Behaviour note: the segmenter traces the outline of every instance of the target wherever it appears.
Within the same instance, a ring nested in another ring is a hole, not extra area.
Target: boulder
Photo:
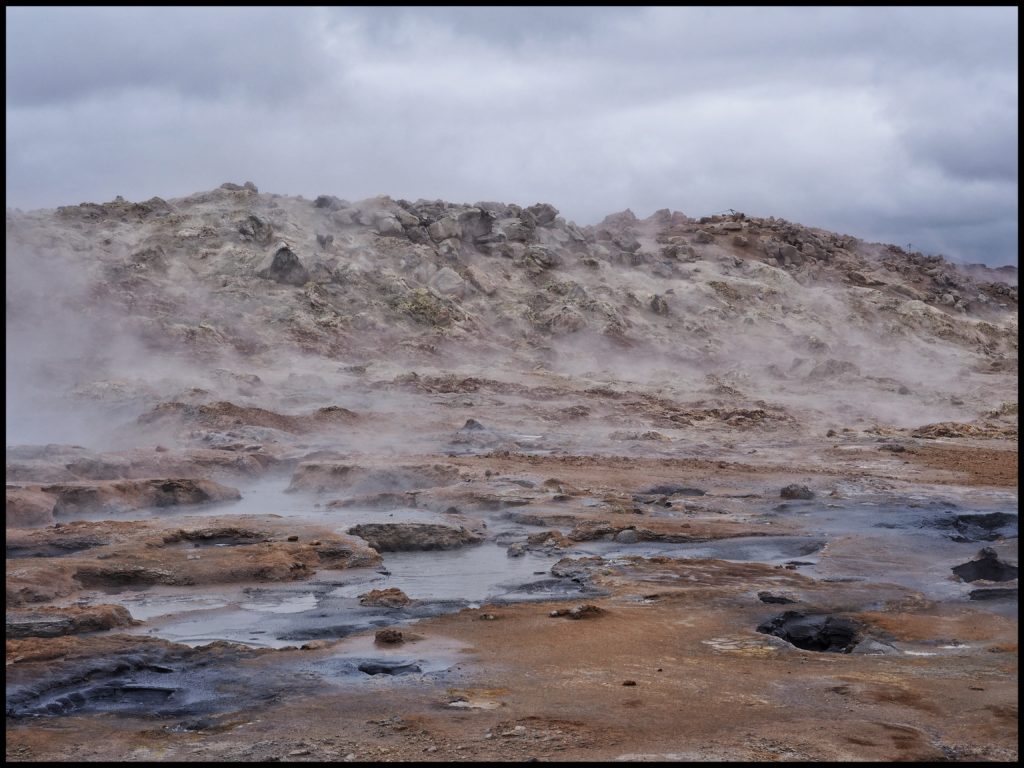
[[[257,271],[257,277],[274,281],[278,283],[302,287],[309,280],[309,273],[296,254],[284,245],[278,249],[266,265]]]
[[[433,241],[439,243],[444,240],[451,238],[459,239],[462,235],[462,228],[457,219],[450,216],[446,216],[432,223],[428,228],[429,235]]]
[[[319,209],[324,209],[330,211],[337,211],[348,206],[343,200],[331,195],[321,195],[314,199],[314,206]]]
[[[382,212],[375,215],[375,225],[377,233],[382,236],[394,236],[399,237],[405,235],[405,230],[399,219],[394,215],[389,212]]]
[[[445,296],[460,295],[464,292],[465,286],[465,282],[459,274],[449,267],[444,267],[433,276],[430,282],[430,287],[437,293]]]
[[[243,240],[248,240],[254,242],[259,245],[269,245],[273,237],[273,228],[269,221],[256,215],[252,214],[238,224],[237,228]]]
[[[555,220],[558,214],[558,210],[551,205],[546,203],[539,203],[527,208],[526,211],[532,215],[537,226],[546,226],[552,224]]]

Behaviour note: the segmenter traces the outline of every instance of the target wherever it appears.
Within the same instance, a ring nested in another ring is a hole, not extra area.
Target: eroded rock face
[[[86,482],[65,483],[43,486],[41,490],[57,499],[52,513],[59,517],[108,512],[117,512],[154,507],[172,507],[240,499],[241,495],[237,489],[210,480],[191,478],[169,478],[144,480],[124,480],[92,483]]]
[[[72,606],[62,607],[44,606],[29,610],[15,610],[6,612],[6,637],[53,637],[114,628],[124,626],[129,626],[134,623],[130,614],[122,605],[93,605],[88,607]]]
[[[480,533],[461,526],[457,528],[437,524],[415,523],[387,523],[385,524],[364,524],[355,526],[347,530],[349,534],[363,538],[372,548],[380,552],[435,550],[447,550],[478,543],[484,539]]]
[[[311,577],[319,567],[336,569],[379,564],[381,556],[359,539],[263,518],[251,528],[242,517],[224,521],[209,517],[203,524],[165,527],[158,521],[74,523],[36,530],[10,532],[8,538],[8,568],[7,593],[8,605],[42,602],[74,593],[77,589],[119,589],[158,585],[185,586],[243,582],[292,581]]]
[[[53,522],[57,499],[55,495],[37,489],[21,488],[8,486],[6,494],[6,527],[33,527],[47,525]]]

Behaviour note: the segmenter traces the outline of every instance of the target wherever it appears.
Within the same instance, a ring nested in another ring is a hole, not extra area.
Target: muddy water
[[[225,639],[258,647],[281,648],[314,639],[336,639],[377,627],[400,625],[478,604],[567,598],[597,593],[586,586],[552,577],[549,570],[557,555],[531,552],[516,558],[506,556],[507,542],[524,540],[532,530],[494,514],[486,520],[488,540],[455,550],[384,553],[383,566],[343,570],[321,570],[309,581],[248,587],[225,585],[196,588],[155,587],[139,590],[93,592],[79,599],[78,603],[119,603],[144,624],[126,631],[195,646]],[[369,522],[454,524],[450,516],[427,510],[401,507],[386,509],[330,508],[313,496],[286,492],[288,480],[266,480],[242,489],[242,500],[190,508],[184,517],[193,518],[234,515],[273,515],[319,525],[338,534],[356,525]],[[360,605],[357,597],[367,591],[392,587],[400,589],[414,601],[409,607],[397,609],[373,608]],[[171,519],[164,508],[119,515],[122,520],[155,517]]]
[[[343,637],[378,626],[397,625],[483,603],[569,598],[586,594],[586,587],[550,576],[553,559],[564,553],[528,551],[523,557],[507,557],[506,544],[523,540],[533,530],[495,513],[485,516],[488,538],[484,543],[455,550],[385,553],[383,567],[319,572],[311,581],[255,587],[165,588],[89,596],[88,602],[119,602],[145,624],[132,631],[191,645],[227,640],[263,647],[283,647],[311,639]],[[803,535],[743,537],[706,542],[624,544],[610,540],[584,542],[564,554],[575,557],[597,555],[609,559],[626,556],[720,559],[781,565],[827,581],[895,584],[939,600],[966,600],[977,586],[954,579],[951,568],[974,558],[980,547],[993,544],[1004,557],[1017,561],[1015,493],[919,494],[898,497],[846,489],[842,498],[783,502],[752,502],[763,516],[798,523]],[[243,489],[242,500],[190,509],[189,516],[222,516],[226,514],[271,514],[322,525],[340,534],[364,522],[452,523],[444,514],[410,508],[373,509],[329,508],[314,496],[286,492],[287,480],[272,478]],[[958,516],[993,513],[1011,514],[1014,523],[995,530],[994,541],[959,540],[948,522]],[[403,609],[368,608],[357,603],[360,593],[389,587],[399,588],[415,602]],[[974,603],[1004,614],[1016,614],[1016,599],[1006,597]],[[166,511],[154,510],[147,514],[166,516]]]

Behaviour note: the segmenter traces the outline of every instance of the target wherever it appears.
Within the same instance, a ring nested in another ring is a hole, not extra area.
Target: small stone
[[[404,637],[401,631],[393,629],[383,629],[377,631],[375,635],[375,642],[383,644],[398,644],[404,642]]]
[[[761,602],[772,604],[791,604],[797,601],[782,595],[775,595],[767,591],[762,591],[757,594]]]
[[[288,542],[297,542],[299,539],[298,535],[290,535],[286,538]]]
[[[814,498],[815,494],[807,485],[791,484],[780,490],[780,497],[786,499],[809,500]]]
[[[637,682],[634,680],[626,680],[622,682],[622,685],[628,687],[633,687],[637,686]]]
[[[405,593],[394,587],[381,590],[374,589],[359,596],[359,601],[361,605],[367,606],[393,608],[408,606],[412,601]]]
[[[635,529],[629,528],[622,530],[615,534],[614,539],[616,542],[624,544],[636,544],[639,540],[639,536]]]

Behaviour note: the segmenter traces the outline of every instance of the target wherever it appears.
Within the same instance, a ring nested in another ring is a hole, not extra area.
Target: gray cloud
[[[587,224],[628,206],[641,216],[667,206],[696,216],[732,208],[938,252],[964,261],[1017,262],[1017,8],[590,8],[503,8],[7,9],[7,205],[29,208],[107,199],[183,195],[230,180],[254,179],[264,190],[309,196],[327,192],[352,199],[379,194],[469,201],[552,202],[568,217]]]

